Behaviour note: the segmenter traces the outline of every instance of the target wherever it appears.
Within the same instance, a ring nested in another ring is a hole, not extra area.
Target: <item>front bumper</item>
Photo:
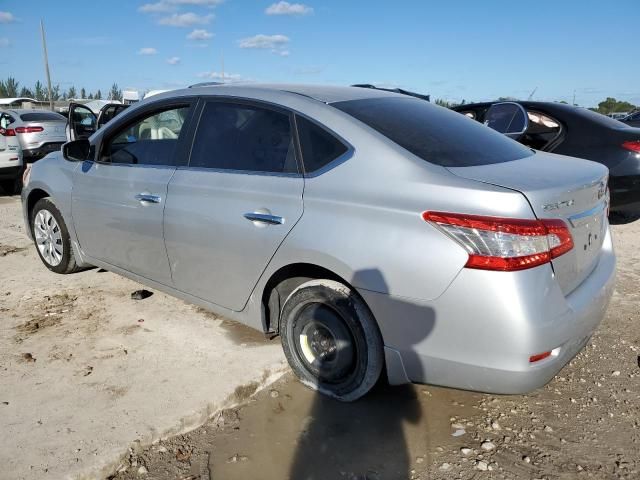
[[[447,290],[431,303],[361,290],[361,294],[377,319],[384,340],[389,382],[395,384],[410,381],[492,393],[513,394],[525,393],[544,385],[583,348],[604,316],[615,282],[615,261],[610,232],[605,239],[600,260],[593,272],[572,292],[565,298],[554,278],[551,266],[547,265],[518,272],[491,272],[464,268]],[[529,356],[552,350],[552,356],[531,365]]]
[[[640,213],[640,175],[629,175],[625,176],[610,176],[609,183],[611,198],[611,210],[615,212],[627,213],[631,214]]]

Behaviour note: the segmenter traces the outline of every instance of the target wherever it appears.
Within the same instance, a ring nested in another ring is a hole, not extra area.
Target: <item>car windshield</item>
[[[420,158],[433,164],[448,167],[476,166],[506,162],[534,155],[531,150],[495,131],[476,122],[465,116],[422,100],[405,97],[385,97],[332,103],[333,106],[361,121]]]
[[[21,120],[26,122],[41,121],[66,121],[66,119],[61,115],[57,113],[51,112],[34,112],[32,113],[26,113],[20,115]]]

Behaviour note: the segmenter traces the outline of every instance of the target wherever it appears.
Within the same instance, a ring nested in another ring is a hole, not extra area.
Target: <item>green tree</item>
[[[93,100],[94,98],[94,97],[92,93],[90,93],[89,92],[88,99]]]
[[[603,101],[598,104],[597,112],[604,114],[607,114],[619,112],[629,112],[637,108],[632,104],[625,101],[619,101],[612,97],[608,97]]]
[[[46,99],[46,94],[42,83],[38,80],[35,85],[34,88],[34,96],[36,100],[41,101],[45,101]]]
[[[4,83],[4,89],[7,97],[9,97],[13,98],[18,96],[19,88],[19,84],[15,79],[14,77],[8,77],[6,81],[2,83]]]
[[[32,98],[33,96],[33,92],[29,89],[26,87],[22,87],[19,95],[21,97],[25,97]]]
[[[101,100],[102,98],[102,94],[100,89],[98,89],[94,96],[94,99]]]
[[[54,85],[56,86],[52,87],[52,99],[53,101],[57,101],[61,99],[60,86],[58,85]]]
[[[109,96],[110,101],[111,100],[115,100],[122,101],[122,90],[118,87],[117,83],[114,83],[111,88]]]
[[[83,99],[87,98],[86,95],[86,91],[84,87],[82,87],[80,91],[80,98]]]
[[[67,96],[67,98],[71,99],[75,99],[77,97],[77,93],[75,88],[76,87],[72,86],[68,89]]]
[[[435,104],[443,107],[448,108],[452,107],[453,105],[452,103],[447,101],[443,99],[436,99],[435,102]]]

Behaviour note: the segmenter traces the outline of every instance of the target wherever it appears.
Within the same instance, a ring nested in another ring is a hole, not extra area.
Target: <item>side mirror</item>
[[[74,162],[83,161],[89,159],[90,147],[90,142],[86,139],[73,140],[75,141],[68,142],[63,145],[62,150],[63,156],[66,160]]]

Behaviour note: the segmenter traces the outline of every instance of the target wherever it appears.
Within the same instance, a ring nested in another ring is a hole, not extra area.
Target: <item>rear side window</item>
[[[256,106],[221,102],[209,102],[205,106],[201,116],[191,153],[190,167],[274,173],[298,173],[290,119],[288,114]]]
[[[533,155],[531,150],[493,130],[456,112],[436,106],[420,99],[394,97],[337,102],[332,105],[366,124],[415,155],[430,163],[446,167],[460,167],[493,164],[515,160]]]
[[[300,116],[296,116],[296,124],[301,146],[303,161],[305,172],[313,172],[320,169],[340,156],[345,153],[348,149],[342,142],[324,129],[310,121]]]
[[[52,112],[36,112],[34,113],[30,113],[20,114],[21,120],[27,122],[33,122],[38,121],[42,122],[47,121],[66,121],[65,117],[59,114]]]

